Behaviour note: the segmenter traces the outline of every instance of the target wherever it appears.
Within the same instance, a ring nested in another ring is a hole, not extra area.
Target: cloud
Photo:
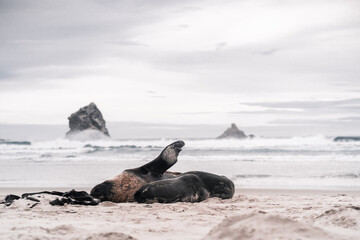
[[[225,42],[220,42],[215,44],[216,48],[217,51],[222,49],[227,46],[227,43]]]
[[[189,12],[202,10],[204,8],[199,7],[189,6],[184,6],[186,7],[182,7],[173,11],[173,12],[178,13],[185,13]]]
[[[125,46],[137,46],[148,47],[148,45],[144,43],[136,42],[138,41],[126,40],[116,40],[118,41],[114,40],[116,41],[111,41],[111,43],[112,43]]]
[[[297,101],[272,102],[241,102],[241,104],[244,104],[250,106],[254,106],[267,107],[281,109],[287,108],[302,109],[313,109],[317,110],[324,109],[348,109],[352,110],[360,108],[360,98],[352,98],[350,99],[333,100],[329,100]]]
[[[272,121],[300,118],[304,120],[307,114],[323,120],[353,117],[360,112],[358,95],[360,70],[357,64],[360,60],[359,31],[360,17],[357,12],[359,5],[358,1],[283,1],[279,2],[259,1],[178,1],[172,0],[138,1],[82,0],[73,2],[61,1],[20,1],[2,0],[0,6],[0,109],[8,111],[2,122],[59,122],[59,116],[90,101],[95,101],[103,106],[113,120],[132,121],[143,119],[154,122],[223,124],[237,121],[244,125],[265,125]]]
[[[183,30],[189,28],[189,25],[187,24],[179,24],[177,27],[178,30]]]
[[[160,95],[156,92],[154,91],[148,90],[147,93],[148,96],[152,98],[166,98],[166,96]]]
[[[217,113],[215,112],[183,112],[179,114],[194,115],[209,115]]]
[[[310,117],[303,119],[280,119],[269,121],[270,126],[271,125],[276,125],[297,126],[309,126],[313,127],[320,126],[327,126],[341,129],[341,127],[345,127],[346,126],[347,128],[352,127],[353,129],[353,134],[357,132],[357,125],[358,125],[360,121],[360,117],[359,116],[355,116],[343,118],[333,118],[321,119],[314,117]]]
[[[337,119],[340,121],[346,122],[350,122],[359,123],[360,121],[360,116],[353,116],[351,117],[347,117]]]
[[[259,51],[258,54],[264,55],[266,56],[271,55],[279,51],[280,51],[280,49],[272,48],[271,49],[263,51]]]
[[[333,119],[321,120],[315,118],[313,119],[280,119],[274,120],[269,122],[270,125],[287,125],[306,126],[313,126],[326,125],[330,125],[338,121],[337,119]]]
[[[302,110],[298,109],[288,109],[282,108],[284,109],[267,109],[263,110],[245,111],[236,111],[228,112],[228,114],[236,114],[234,115],[241,114],[239,115],[243,114],[250,115],[255,114],[285,114],[283,113],[290,114],[297,114],[300,112],[302,112]]]
[[[123,57],[133,54],[123,49],[129,47],[147,47],[147,44],[133,39],[140,32],[136,29],[163,20],[161,16],[164,9],[175,8],[178,4],[173,1],[154,1],[150,4],[145,2],[133,1],[77,1],[70,4],[64,1],[53,2],[45,1],[6,1],[1,1],[0,27],[0,80],[13,81],[18,81],[31,79],[35,85],[38,74],[22,76],[20,72],[27,69],[51,66],[85,66],[104,61],[115,53],[120,51]],[[157,8],[160,4],[164,8]]]

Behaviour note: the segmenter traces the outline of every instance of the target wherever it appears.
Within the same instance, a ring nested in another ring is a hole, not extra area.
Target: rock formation
[[[110,137],[109,133],[105,125],[105,121],[100,111],[94,103],[90,103],[90,104],[84,107],[80,108],[77,112],[73,113],[69,118],[68,116],[69,122],[70,131],[66,133],[67,138],[68,137],[81,132],[85,130],[92,130],[96,132],[100,132],[109,137]],[[92,134],[93,137],[97,134]]]
[[[223,134],[216,138],[219,139],[224,139],[231,138],[242,139],[247,138],[247,137],[244,132],[239,130],[236,125],[237,124],[232,123],[230,128],[227,129]]]
[[[352,136],[339,136],[334,139],[335,142],[339,142],[344,141],[342,142],[351,141],[360,141],[360,137]]]

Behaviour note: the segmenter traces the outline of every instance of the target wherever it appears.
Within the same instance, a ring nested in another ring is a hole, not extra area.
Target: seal
[[[177,141],[164,148],[164,149],[157,158],[146,164],[138,168],[128,169],[113,178],[95,186],[90,193],[92,197],[100,199],[101,201],[124,202],[130,202],[134,201],[134,196],[135,192],[148,183],[175,177],[181,173],[165,172],[177,162],[177,158],[182,149],[185,144],[183,141]]]
[[[174,178],[156,181],[146,184],[137,191],[134,196],[135,200],[140,203],[162,203],[185,202],[200,202],[212,197],[218,197],[224,199],[228,199],[233,197],[235,191],[234,184],[231,180],[225,177],[206,172],[196,171],[192,171],[190,172],[183,173]]]
[[[223,176],[219,176],[211,173],[196,171],[181,173],[166,171],[178,161],[177,157],[185,144],[183,141],[177,141],[165,147],[158,157],[146,164],[138,168],[130,169],[124,171],[120,174],[111,179],[97,185],[91,190],[90,195],[95,198],[100,199],[100,201],[125,202],[153,203],[157,202],[161,203],[182,202],[199,202],[211,197],[218,197],[224,199],[231,198],[234,194],[234,185],[231,180]]]

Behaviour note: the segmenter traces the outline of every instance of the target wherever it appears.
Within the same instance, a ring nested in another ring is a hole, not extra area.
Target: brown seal
[[[177,162],[177,158],[185,143],[182,141],[177,141],[164,148],[160,155],[152,161],[138,168],[130,169],[124,171],[119,175],[118,175],[113,178],[95,186],[91,191],[90,195],[103,201],[122,202],[129,202],[134,201],[134,196],[135,192],[145,185],[151,182],[175,177],[181,173],[167,172],[165,171]]]

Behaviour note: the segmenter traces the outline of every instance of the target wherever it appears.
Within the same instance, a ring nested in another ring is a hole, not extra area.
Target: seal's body
[[[179,176],[169,179],[161,180],[152,182],[141,187],[135,194],[135,201],[142,203],[153,203],[157,202],[161,203],[184,202],[200,202],[209,198],[210,197],[218,197],[224,199],[230,199],[234,194],[234,185],[232,181],[225,177],[205,172],[195,171],[180,174]]]
[[[185,143],[182,141],[177,141],[167,146],[156,159],[138,168],[130,169],[126,170],[119,175],[113,178],[95,186],[91,191],[90,195],[103,201],[122,202],[130,202],[135,201],[143,203],[147,203],[160,202],[164,203],[177,202],[199,202],[211,197],[219,197],[224,199],[233,197],[234,191],[234,185],[232,181],[225,177],[205,172],[194,171],[192,172],[180,173],[165,171],[177,162],[177,157]]]

